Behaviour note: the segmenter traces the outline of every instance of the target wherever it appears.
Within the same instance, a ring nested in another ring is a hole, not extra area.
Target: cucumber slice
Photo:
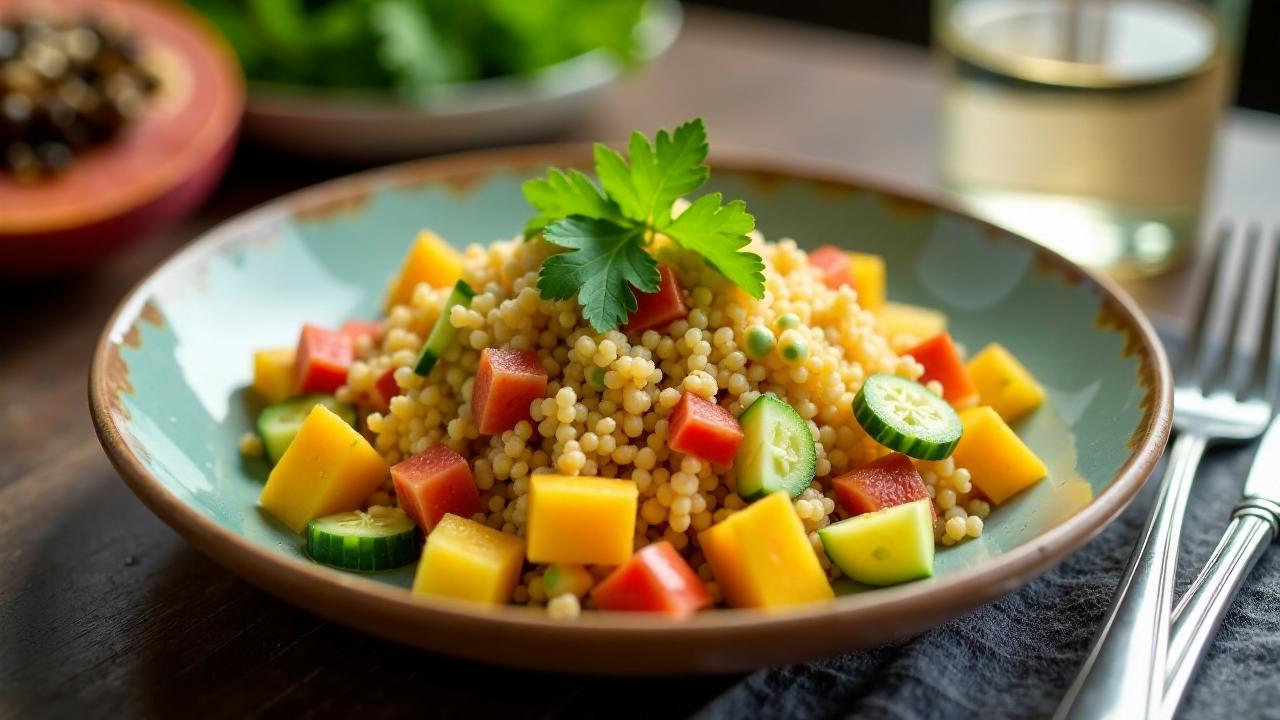
[[[935,550],[930,499],[922,499],[849,518],[821,529],[818,533],[826,553],[833,563],[849,578],[868,585],[881,586],[892,585],[932,576]]]
[[[356,427],[356,411],[351,405],[340,403],[331,396],[324,394],[310,394],[292,398],[267,407],[260,414],[257,421],[258,433],[262,439],[267,456],[272,464],[277,463],[293,440],[307,416],[315,405],[322,404],[336,414],[353,427]]]
[[[738,475],[736,492],[745,499],[750,500],[781,490],[786,490],[792,498],[798,497],[811,483],[815,475],[817,455],[812,435],[807,424],[791,406],[769,393],[756,399],[738,419],[745,436],[734,460]]]
[[[950,456],[963,434],[963,426],[955,410],[942,398],[935,395],[918,382],[888,374],[877,374],[867,378],[853,401],[853,412],[858,422],[872,439],[890,449],[921,460],[939,460]]]
[[[458,280],[443,307],[441,313],[431,331],[415,366],[415,374],[426,377],[452,342],[457,329],[449,322],[453,306],[469,307],[475,294],[473,289],[463,280]]]
[[[378,507],[369,512],[359,511],[340,513],[312,520],[308,523],[306,549],[308,555],[317,562],[342,569],[364,572],[376,572],[398,568],[413,561],[418,553],[415,523],[400,509]]]

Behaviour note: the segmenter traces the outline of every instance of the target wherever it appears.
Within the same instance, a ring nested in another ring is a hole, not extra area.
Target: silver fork
[[[1280,420],[1273,420],[1253,462],[1242,498],[1233,511],[1231,520],[1218,545],[1173,612],[1162,714],[1164,718],[1172,718],[1195,672],[1246,577],[1280,531],[1280,480],[1280,457],[1276,443]],[[1259,338],[1251,383],[1261,383],[1274,411],[1280,410],[1280,317],[1280,229],[1273,234],[1269,249],[1261,243],[1253,254],[1259,258],[1256,269],[1264,275],[1262,295],[1259,299],[1263,333]]]
[[[1196,298],[1196,318],[1185,349],[1175,366],[1174,427],[1177,433],[1155,504],[1134,549],[1106,619],[1085,662],[1058,709],[1055,718],[1114,718],[1121,720],[1158,717],[1163,699],[1177,556],[1181,526],[1193,478],[1209,443],[1242,442],[1258,437],[1266,427],[1272,413],[1262,388],[1256,383],[1245,359],[1252,354],[1240,338],[1248,289],[1260,273],[1251,273],[1248,252],[1259,244],[1260,232],[1236,233],[1225,225],[1214,237],[1211,269]],[[1260,347],[1258,356],[1268,354]]]

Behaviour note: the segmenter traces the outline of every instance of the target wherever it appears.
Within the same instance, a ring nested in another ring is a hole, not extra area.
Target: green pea
[[[794,329],[787,329],[779,339],[779,351],[783,360],[790,364],[797,365],[806,361],[809,353],[807,342],[801,333]]]
[[[787,313],[778,317],[775,321],[775,325],[779,332],[798,327],[801,322],[799,317],[793,313]]]
[[[761,360],[768,356],[773,350],[775,345],[775,338],[773,333],[766,327],[759,325],[753,325],[746,330],[746,352],[749,357],[756,360]]]

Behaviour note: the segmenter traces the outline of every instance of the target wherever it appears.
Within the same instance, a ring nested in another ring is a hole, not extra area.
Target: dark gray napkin
[[[1088,650],[1154,496],[1157,474],[1126,513],[1102,534],[1055,569],[1023,589],[906,642],[839,658],[754,672],[713,699],[695,715],[700,718],[774,717],[779,718],[1036,718],[1050,715]],[[1231,610],[1181,709],[1180,718],[1280,718],[1280,548],[1273,547],[1261,560]],[[1203,464],[1194,489],[1183,534],[1179,592],[1186,587],[1214,547],[1241,492],[1254,447],[1212,452]]]

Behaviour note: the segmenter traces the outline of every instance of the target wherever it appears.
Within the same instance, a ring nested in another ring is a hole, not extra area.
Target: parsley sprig
[[[545,177],[527,181],[522,187],[525,197],[538,213],[526,226],[527,237],[541,232],[545,240],[568,250],[545,259],[537,282],[542,299],[564,300],[577,296],[585,318],[598,333],[615,329],[637,308],[635,292],[656,292],[660,279],[655,260],[646,248],[659,232],[684,249],[698,254],[730,280],[759,300],[764,294],[763,264],[759,256],[744,249],[756,224],[741,199],[723,204],[720,192],[700,196],[677,218],[671,218],[674,201],[699,189],[708,179],[706,132],[701,118],[694,118],[669,133],[660,129],[653,144],[639,131],[632,134],[628,147],[629,161],[609,146],[595,145],[594,158],[599,185],[580,171],[551,168]]]

